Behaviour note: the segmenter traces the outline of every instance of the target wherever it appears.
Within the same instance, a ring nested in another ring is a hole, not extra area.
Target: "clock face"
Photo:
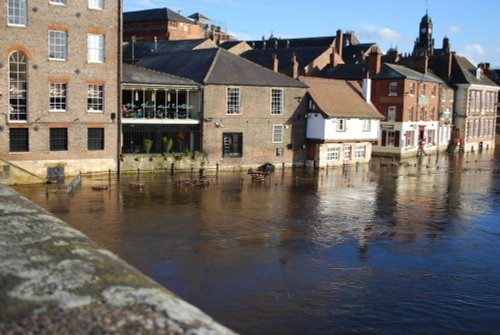
[[[426,33],[427,29],[425,27],[421,29],[422,34],[423,33]]]

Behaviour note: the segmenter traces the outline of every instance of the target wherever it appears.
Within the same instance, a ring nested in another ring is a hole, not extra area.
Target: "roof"
[[[161,21],[171,21],[189,23],[193,23],[189,19],[170,9],[165,7],[166,8],[161,8],[145,10],[128,12],[123,12],[123,22],[126,23],[140,22]]]
[[[241,54],[241,56],[253,62],[265,67],[272,67],[274,54],[277,54],[279,68],[289,68],[291,65],[292,56],[295,55],[300,67],[303,68],[310,64],[321,55],[330,48],[328,47],[308,47],[310,48],[301,47],[299,48],[269,49],[255,49],[247,51]]]
[[[274,49],[277,43],[278,48],[293,48],[316,47],[329,47],[333,46],[336,36],[327,36],[323,37],[298,38],[286,39],[276,38],[265,40],[266,44],[266,48]],[[263,49],[263,40],[255,40],[253,41],[245,41],[256,49]]]
[[[481,74],[479,78],[477,78],[476,73],[477,67],[473,66],[465,57],[456,55],[453,58],[451,75],[450,82],[453,84],[471,84],[491,86],[498,86],[485,75]]]
[[[381,66],[381,70],[379,74],[372,77],[374,79],[404,79],[422,81],[438,83],[444,82],[438,77],[429,71],[425,74],[409,68],[405,66],[393,64],[385,63]]]
[[[317,77],[328,78],[333,79],[356,80],[360,80],[366,77],[366,73],[365,72],[366,68],[366,64],[339,64],[334,67],[329,65],[323,69],[323,70],[316,74]]]
[[[129,84],[148,84],[163,85],[176,86],[181,85],[198,86],[198,84],[190,79],[184,78],[179,77],[168,74],[163,73],[129,64],[123,64],[122,71],[122,83]]]
[[[133,58],[138,60],[155,53],[193,50],[199,48],[211,47],[216,48],[216,44],[212,41],[208,39],[193,39],[189,40],[161,40],[156,42],[148,41],[130,42],[123,46],[123,60],[130,60]],[[134,54],[132,58],[132,50]]]
[[[198,21],[198,20],[202,19],[206,20],[210,20],[210,19],[202,14],[197,12],[198,13],[195,13],[189,16],[188,17]]]
[[[309,85],[308,93],[319,109],[328,117],[343,117],[373,119],[382,119],[384,118],[371,103],[366,102],[362,95],[362,88],[357,81],[351,81],[328,79],[313,77],[301,77],[300,79]]]
[[[228,50],[242,43],[247,43],[243,41],[224,41],[218,46],[226,50]]]
[[[278,87],[288,87],[307,88],[305,84],[289,77],[272,71],[231,53],[221,48],[215,49],[205,49],[177,52],[165,53],[151,56],[144,59],[137,63],[137,65],[182,77],[188,78],[202,84],[225,85],[255,86]]]
[[[361,53],[366,54],[366,52],[370,50],[374,47],[378,47],[379,46],[375,43],[364,43],[360,44],[355,44],[344,47],[342,51],[342,59],[347,63],[354,63],[360,61],[361,59],[360,55],[363,54]]]

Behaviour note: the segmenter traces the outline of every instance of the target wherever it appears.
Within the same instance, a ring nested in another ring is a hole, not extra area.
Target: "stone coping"
[[[198,309],[185,302],[107,250],[101,248],[84,235],[12,190],[0,184],[0,334],[228,334],[235,334]]]

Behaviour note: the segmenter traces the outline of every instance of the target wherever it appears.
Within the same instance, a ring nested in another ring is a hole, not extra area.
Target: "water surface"
[[[191,175],[147,174],[140,177],[146,184],[144,191],[130,191],[129,184],[136,176],[122,177],[120,181],[113,180],[111,191],[95,192],[91,186],[107,184],[107,179],[85,179],[73,196],[58,194],[45,195],[43,187],[17,187],[19,191],[138,268],[181,297],[213,316],[216,320],[242,334],[342,334],[346,333],[409,334],[445,334],[496,333],[500,322],[500,175],[500,154],[483,153],[479,155],[427,157],[401,166],[376,162],[370,165],[324,171],[290,170],[276,172],[266,185],[253,185],[247,175],[236,173],[208,176],[212,183],[207,187],[191,187],[178,182]]]

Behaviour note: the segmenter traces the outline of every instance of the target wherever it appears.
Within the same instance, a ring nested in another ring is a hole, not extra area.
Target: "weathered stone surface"
[[[0,185],[0,334],[21,334],[25,333],[48,334],[60,333],[79,334],[233,334],[230,330],[220,325],[198,309],[183,301],[121,260],[110,252],[97,246],[84,235],[30,202],[10,189]]]

